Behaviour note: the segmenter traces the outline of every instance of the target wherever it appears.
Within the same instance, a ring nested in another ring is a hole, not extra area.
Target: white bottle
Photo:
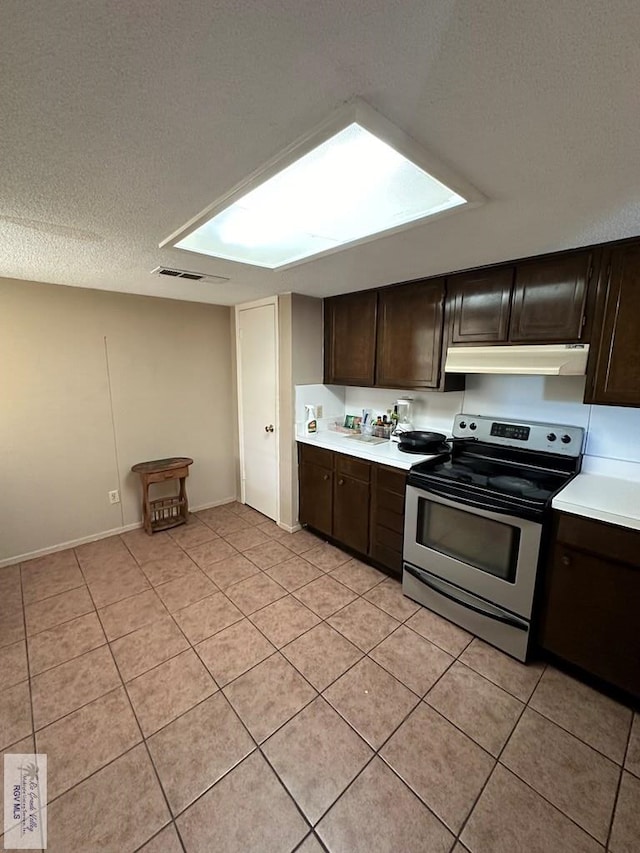
[[[316,407],[312,405],[305,405],[305,417],[304,430],[306,435],[311,435],[317,433],[317,426]]]

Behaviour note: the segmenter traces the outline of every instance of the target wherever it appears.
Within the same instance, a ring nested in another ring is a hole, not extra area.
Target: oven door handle
[[[527,627],[526,623],[501,611],[498,611],[488,605],[485,609],[479,603],[472,603],[461,598],[454,596],[444,588],[431,576],[412,566],[405,563],[404,570],[413,576],[422,583],[440,595],[455,603],[486,617],[503,623],[520,630],[526,631]]]
[[[460,496],[457,494],[453,495],[440,490],[429,483],[428,485],[420,484],[420,490],[426,494],[432,494],[438,497],[444,498],[454,504],[464,504],[500,514],[507,515],[512,515],[508,508],[498,505],[494,502],[488,502]]]

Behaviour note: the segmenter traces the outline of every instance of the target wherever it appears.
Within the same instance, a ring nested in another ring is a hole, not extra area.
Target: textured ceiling
[[[225,304],[287,291],[327,295],[530,254],[640,234],[640,17],[636,0],[464,0],[369,0],[360,4],[335,0],[75,0],[1,0],[0,13],[0,276]],[[157,246],[160,241],[354,94],[358,94],[476,186],[488,199],[486,205],[281,272],[258,269]],[[226,284],[183,282],[149,276],[158,263],[230,277]]]

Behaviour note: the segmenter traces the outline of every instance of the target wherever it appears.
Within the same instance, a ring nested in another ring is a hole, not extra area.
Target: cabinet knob
[[[324,474],[323,476],[323,480],[326,481],[329,479],[329,474]]]
[[[571,559],[568,555],[563,555],[561,559],[561,561],[562,565],[566,566],[570,566],[571,564]]]
[[[338,481],[338,485],[341,486],[344,484],[344,480],[343,479],[339,479]]]

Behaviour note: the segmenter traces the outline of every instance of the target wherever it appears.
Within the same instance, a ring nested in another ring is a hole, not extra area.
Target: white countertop
[[[345,434],[328,430],[323,430],[313,435],[298,434],[295,439],[300,442],[374,462],[406,470],[418,463],[435,458],[438,454],[427,455],[409,454],[399,450],[398,444],[389,440],[379,444],[368,444],[352,438]]]
[[[584,457],[583,471],[552,499],[552,507],[557,510],[630,528],[640,530],[640,463],[624,462]]]

